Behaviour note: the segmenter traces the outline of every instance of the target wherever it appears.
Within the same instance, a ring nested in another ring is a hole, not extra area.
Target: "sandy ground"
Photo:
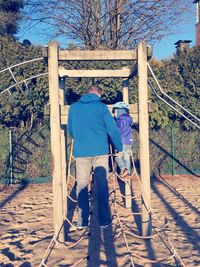
[[[62,267],[66,266],[88,266],[86,267],[109,266],[113,267],[120,266],[134,266],[138,267],[145,266],[181,266],[179,256],[184,266],[200,266],[200,197],[200,178],[192,176],[181,176],[177,175],[173,177],[153,178],[151,186],[151,205],[153,209],[152,224],[153,222],[153,238],[147,240],[139,237],[141,234],[141,216],[136,214],[141,208],[140,188],[137,180],[133,180],[134,196],[132,210],[124,208],[121,197],[118,190],[116,196],[117,203],[115,208],[111,203],[113,218],[112,225],[102,231],[99,226],[96,217],[96,213],[95,208],[89,229],[85,231],[81,231],[69,232],[65,243],[57,242],[55,246],[49,254],[46,262],[46,266],[58,266]],[[53,235],[53,231],[52,188],[51,184],[42,184],[38,185],[18,186],[9,187],[0,193],[0,266],[3,267],[21,266],[19,267],[39,266],[44,256]],[[70,207],[69,214],[76,216],[75,206],[70,203]],[[164,232],[160,230],[159,226],[163,226]],[[170,256],[175,252],[176,258]],[[73,245],[80,240],[76,246]],[[110,188],[112,191],[112,182]],[[111,198],[115,195],[112,193]]]

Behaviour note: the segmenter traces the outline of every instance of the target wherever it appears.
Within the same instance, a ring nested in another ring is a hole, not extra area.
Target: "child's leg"
[[[123,146],[122,157],[116,157],[115,159],[118,166],[120,170],[120,174],[121,173],[125,170],[126,166],[124,160],[124,144]]]
[[[125,166],[124,162],[123,157],[116,157],[116,161],[119,168],[120,169],[120,173],[123,172],[124,168],[125,170]]]
[[[132,168],[131,163],[131,159],[132,145],[124,145],[123,150],[124,154],[123,152],[123,158],[124,164],[126,169],[128,170],[129,174],[131,174]]]

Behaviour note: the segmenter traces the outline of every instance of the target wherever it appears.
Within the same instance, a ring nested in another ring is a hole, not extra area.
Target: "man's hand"
[[[118,157],[122,157],[123,156],[123,152],[121,151],[119,152],[115,152],[115,156]]]

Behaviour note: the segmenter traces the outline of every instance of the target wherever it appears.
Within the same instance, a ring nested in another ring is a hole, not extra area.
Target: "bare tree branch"
[[[52,26],[52,37],[59,36],[66,36],[66,40],[75,40],[76,43],[86,48],[93,49],[107,49],[132,48],[142,40],[152,43],[169,33],[171,26],[180,24],[191,12],[191,3],[187,0],[111,0],[44,0],[39,2],[35,0],[27,0],[26,11],[26,17],[31,21],[37,21]]]

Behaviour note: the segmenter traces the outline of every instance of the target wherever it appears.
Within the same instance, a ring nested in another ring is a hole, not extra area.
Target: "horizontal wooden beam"
[[[137,50],[136,48],[132,50],[59,50],[59,55],[58,59],[61,60],[66,60],[77,61],[82,60],[80,61],[89,60],[94,61],[98,60],[100,61],[113,60],[117,61],[118,60],[137,60]],[[153,51],[152,47],[148,45],[147,46],[147,56],[149,60],[152,57]],[[49,57],[48,56],[48,47],[43,46],[45,47],[42,47],[42,56],[45,58]]]
[[[127,78],[130,76],[131,72],[131,70],[130,69],[125,67],[121,69],[111,70],[67,70],[62,67],[60,67],[58,72],[60,77],[84,77],[88,78],[93,77],[99,78],[108,77],[123,78]]]
[[[129,113],[131,114],[138,113],[138,105],[137,103],[135,104],[131,104],[127,105],[129,106]],[[61,107],[60,105],[61,111],[61,115],[68,115],[68,110],[69,112],[70,105],[62,105]],[[107,105],[107,106],[110,111],[111,112],[112,112],[113,106],[114,105]]]
[[[70,106],[71,105],[61,105],[60,108],[61,119],[61,123],[62,125],[66,125],[68,121],[68,114]],[[132,118],[133,116],[133,120],[136,125],[138,122],[138,105],[137,103],[135,104],[129,104],[129,113]],[[49,115],[50,113],[50,105],[46,105],[44,111],[45,115]],[[149,113],[152,113],[154,108],[152,107],[154,107],[150,102],[149,105]],[[106,105],[112,114],[113,105]]]
[[[98,60],[100,61],[105,60],[137,60],[137,53],[136,49],[132,50],[59,50],[59,60],[69,60],[73,61],[86,60],[94,61]]]
[[[66,125],[68,120],[69,105],[63,105],[65,106],[60,106],[61,116],[61,123],[62,125]],[[130,116],[134,117],[133,118],[134,123],[138,123],[138,104],[129,104],[129,108]],[[107,106],[111,113],[112,113],[113,105],[107,105]]]

